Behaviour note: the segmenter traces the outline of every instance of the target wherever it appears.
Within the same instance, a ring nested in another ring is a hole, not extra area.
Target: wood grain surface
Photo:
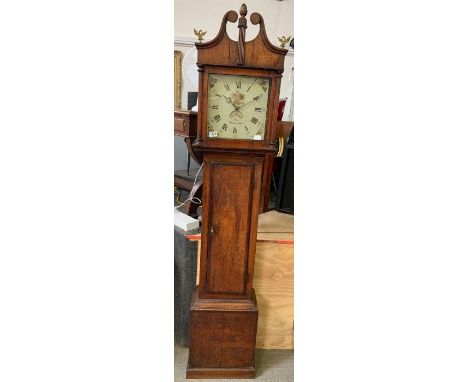
[[[256,291],[259,313],[259,318],[257,332],[257,348],[270,349],[294,349],[294,253],[293,246],[289,245],[281,245],[270,243],[258,243],[257,248],[255,268],[254,287]]]

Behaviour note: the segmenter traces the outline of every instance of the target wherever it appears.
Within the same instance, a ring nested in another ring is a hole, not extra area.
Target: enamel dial
[[[267,111],[268,99],[270,87],[270,80],[262,77],[216,74],[210,74],[208,78],[207,128],[208,138],[233,139],[256,140],[263,140],[265,136],[265,131]]]

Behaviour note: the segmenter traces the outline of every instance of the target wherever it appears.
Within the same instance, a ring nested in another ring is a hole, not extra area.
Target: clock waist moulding
[[[255,378],[255,348],[258,313],[255,291],[252,287],[254,269],[258,216],[262,200],[262,181],[268,178],[267,159],[274,155],[274,144],[280,84],[287,50],[274,46],[267,38],[263,18],[259,13],[252,13],[250,17],[251,24],[259,25],[259,34],[252,40],[245,43],[245,36],[247,7],[243,4],[239,13],[231,10],[224,15],[218,35],[209,42],[195,44],[198,52],[199,88],[197,139],[192,147],[202,156],[204,169],[203,180],[203,210],[199,280],[199,284],[194,291],[190,311],[190,327],[189,356],[186,374],[187,378]],[[239,37],[238,41],[231,40],[226,31],[226,23],[238,21]]]

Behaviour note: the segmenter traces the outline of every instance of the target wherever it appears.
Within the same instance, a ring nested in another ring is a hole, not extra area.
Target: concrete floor
[[[210,379],[186,380],[185,373],[188,356],[188,348],[183,348],[175,345],[174,363],[175,362],[174,378],[175,382],[188,381],[212,382],[221,381],[246,381],[283,382],[291,382],[295,379],[293,378],[294,370],[293,365],[294,363],[294,354],[293,350],[272,350],[256,349],[256,379]]]

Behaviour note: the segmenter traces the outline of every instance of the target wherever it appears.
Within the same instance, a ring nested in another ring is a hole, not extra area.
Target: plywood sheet
[[[272,243],[258,243],[257,248],[254,279],[254,287],[256,292],[258,304],[259,314],[257,333],[257,348],[270,349],[293,349],[294,345],[294,334],[293,330],[294,322],[294,250],[292,245],[283,245]]]
[[[294,216],[276,211],[270,211],[259,215],[258,229],[257,234],[257,240],[260,242],[275,242],[281,244],[293,244],[294,240]]]

